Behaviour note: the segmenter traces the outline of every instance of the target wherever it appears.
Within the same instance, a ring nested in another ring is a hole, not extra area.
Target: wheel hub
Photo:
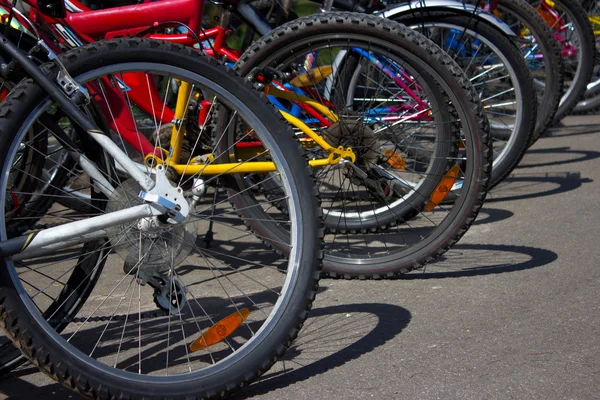
[[[345,148],[350,146],[357,157],[356,164],[362,167],[371,168],[375,165],[379,157],[377,149],[378,142],[372,129],[363,122],[356,120],[342,120],[329,126],[324,134],[328,142],[334,147],[342,146]]]
[[[327,130],[327,139],[332,146],[338,146],[351,147],[357,158],[355,163],[348,162],[344,163],[347,173],[354,184],[363,186],[373,195],[379,199],[389,199],[393,197],[401,197],[410,191],[409,187],[403,184],[393,175],[387,172],[378,164],[381,160],[381,146],[373,130],[361,121],[353,120],[346,120],[331,125]],[[391,155],[396,153],[388,149],[387,152]],[[385,157],[389,159],[390,155]]]
[[[143,284],[147,283],[153,276],[166,274],[173,268],[182,263],[191,252],[197,235],[196,224],[189,221],[189,212],[182,221],[176,222],[170,219],[168,215],[143,218],[134,223],[127,223],[115,226],[107,229],[107,235],[116,253],[122,258],[131,274],[137,275]],[[116,200],[109,200],[107,207],[108,212],[118,211],[135,205],[142,204],[143,200],[136,195],[140,192],[140,186],[135,180],[131,179],[125,181],[115,189]],[[178,204],[182,201],[178,198]]]

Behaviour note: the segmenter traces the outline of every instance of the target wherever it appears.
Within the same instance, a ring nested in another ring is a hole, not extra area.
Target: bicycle
[[[329,271],[331,275],[350,277],[378,277],[389,276],[415,268],[442,253],[464,233],[474,218],[485,196],[486,174],[489,164],[489,154],[486,148],[487,141],[485,120],[480,116],[475,95],[469,91],[469,85],[458,69],[447,70],[443,65],[452,65],[451,61],[435,51],[431,44],[413,33],[390,22],[384,22],[389,42],[403,51],[396,50],[385,57],[392,65],[400,65],[414,74],[410,85],[422,84],[418,98],[431,99],[433,106],[429,107],[432,114],[423,119],[421,134],[412,127],[408,132],[417,133],[413,135],[402,135],[402,126],[409,127],[420,120],[396,118],[396,133],[399,138],[411,139],[398,147],[412,151],[412,155],[397,156],[398,150],[392,151],[382,161],[359,164],[344,161],[343,168],[335,168],[334,162],[327,171],[335,169],[338,176],[355,176],[345,184],[361,188],[361,196],[371,204],[375,201],[382,205],[379,213],[355,199],[354,211],[358,214],[376,216],[370,223],[377,227],[369,231],[361,230],[366,224],[356,219],[359,229],[346,234],[339,231],[349,219],[339,217],[340,209],[338,204],[337,218],[332,214],[327,214],[330,223],[341,228],[336,231],[330,229],[325,265],[337,265],[338,269]],[[275,184],[271,173],[264,173],[225,178],[228,194],[233,199],[235,212],[242,214],[244,222],[270,247],[281,253],[290,253],[282,244],[289,235],[285,223],[272,223],[257,207],[257,198],[269,200],[273,206],[267,213],[281,213],[286,219],[287,207],[280,202],[280,183]],[[259,150],[258,154],[250,155],[246,152],[250,143],[256,151],[256,141],[242,129],[227,133],[229,143],[236,143],[234,160],[219,158],[221,163],[243,160],[246,165],[251,161],[258,161],[264,150]],[[378,175],[367,175],[366,179],[393,182],[397,180],[404,184],[397,188],[404,199],[395,192],[377,192],[378,187],[369,187],[352,165],[359,165],[360,169],[370,166]],[[452,203],[443,204],[448,191],[439,190],[462,178],[466,183],[462,196]],[[206,118],[201,116],[203,110],[211,110],[210,105],[201,109],[202,101],[193,97],[187,98],[194,103],[194,117],[187,120],[196,122],[192,125],[202,126]],[[376,23],[372,26],[360,28],[366,32],[363,45],[355,44],[355,48],[365,48],[374,35],[368,32],[381,32],[382,19],[373,19]],[[364,113],[355,118],[355,123],[368,121],[382,123],[391,116],[388,109],[388,114],[372,114],[367,118]],[[412,173],[423,183],[403,182],[397,179],[391,180],[385,170],[395,174]],[[146,161],[160,163],[159,159],[152,156],[145,160],[142,152],[135,151],[128,145],[129,154],[136,157],[138,166],[144,166]],[[315,143],[305,140],[300,140],[311,152],[311,159],[323,159],[321,146],[315,147]],[[356,16],[330,16],[328,20],[344,20],[337,25],[344,25],[346,29],[356,26]],[[414,230],[411,235],[422,235],[426,240],[401,243],[397,240]],[[330,74],[322,82],[322,88],[335,88],[334,77],[343,77],[343,74]],[[124,92],[125,99],[132,93],[124,78],[112,86]],[[355,80],[365,76],[362,69],[367,58],[354,57],[352,62],[361,65],[358,74],[353,74]],[[323,97],[313,96],[312,105],[337,103],[338,96],[332,96],[328,103]],[[440,106],[445,101],[441,95],[452,99],[456,109],[448,110]],[[460,167],[454,167],[456,159],[448,156],[449,151],[462,153]],[[296,93],[288,105],[309,103]],[[362,242],[368,237],[370,244],[366,249],[370,253],[365,255],[365,247],[356,246],[356,237]],[[305,77],[308,71],[302,69],[302,73],[293,76],[282,74],[290,82],[295,78]],[[464,88],[458,92],[453,90],[454,80],[458,77]],[[153,115],[155,126],[161,127],[161,112]],[[388,214],[387,227],[379,217],[381,211]],[[179,84],[176,97],[186,97],[183,87]],[[427,70],[435,71],[435,75],[413,72],[420,71],[422,65]],[[161,148],[161,135],[155,135],[155,148]],[[360,258],[370,257],[370,263],[361,266],[358,262]],[[196,157],[210,157],[211,153],[204,150]],[[391,212],[391,206],[404,208],[403,212]],[[395,251],[390,253],[391,239],[396,241]],[[369,25],[365,19],[371,17],[360,17],[360,25]],[[404,161],[408,165],[407,172],[398,167]],[[411,107],[400,111],[406,116],[410,115]],[[327,201],[338,202],[345,199],[335,198],[335,194]],[[69,60],[65,60],[65,67],[69,70],[73,67]],[[169,310],[164,299],[156,303]],[[407,96],[405,102],[413,99],[410,104],[418,105],[413,97]],[[415,167],[410,165],[411,158],[420,170],[413,171]],[[406,54],[412,54],[413,59],[405,62]],[[437,61],[426,62],[434,53]],[[268,69],[255,76],[268,76]],[[437,127],[435,121],[439,119],[446,122]],[[417,112],[424,115],[430,111],[426,108]],[[74,318],[76,313],[66,312],[68,318]],[[348,239],[343,243],[339,242],[340,235]],[[216,154],[223,153],[224,148],[217,148]],[[350,125],[337,124],[343,130]],[[187,126],[186,132],[193,132],[193,127]],[[433,167],[441,172],[432,175]],[[106,87],[104,81],[100,79],[100,87]],[[382,164],[386,169],[372,168]],[[414,59],[415,55],[423,57],[420,61]],[[457,232],[448,227],[460,227]],[[210,118],[211,124],[220,119]],[[122,266],[129,273],[127,263]],[[278,70],[273,77],[280,78]],[[109,114],[107,126],[112,122]],[[338,91],[346,99],[347,94]],[[443,157],[431,157],[433,153]],[[162,298],[160,292],[154,298]],[[417,177],[419,172],[425,179]],[[114,137],[123,144],[124,140]],[[475,110],[476,114],[472,115],[470,110]],[[296,89],[311,90],[306,87]],[[459,137],[461,130],[465,136]],[[194,136],[194,144],[199,137]],[[304,121],[312,124],[309,118]],[[100,116],[107,113],[99,111]],[[207,239],[207,245],[213,241]],[[422,161],[416,162],[418,156]],[[72,195],[66,191],[65,196]],[[449,115],[450,111],[457,116]],[[117,177],[119,172],[115,166]],[[155,127],[154,131],[161,131]],[[221,145],[228,142],[221,141]],[[229,145],[225,149],[231,150]]]
[[[57,56],[40,40],[35,50],[44,50],[53,62],[39,67],[4,36],[0,35],[3,71],[22,72],[31,77],[17,85],[2,103],[0,121],[2,165],[1,200],[6,207],[2,214],[0,250],[4,265],[0,291],[3,325],[10,337],[44,372],[81,393],[96,397],[105,395],[162,397],[183,396],[205,397],[215,392],[230,392],[264,372],[290,345],[307,315],[317,290],[321,238],[316,196],[302,196],[315,190],[307,163],[293,135],[265,99],[213,61],[180,46],[141,39],[126,39],[97,43]],[[225,164],[223,155],[214,151],[215,159],[203,162],[204,171],[174,179],[163,165],[146,165],[130,157],[111,137],[105,120],[94,106],[94,94],[87,83],[120,85],[126,72],[146,73],[147,82],[161,82],[163,104],[169,104],[169,84],[186,82],[211,101],[215,113],[208,142],[227,140],[231,127],[245,127],[260,140],[264,149],[259,165],[271,164],[271,179],[279,179],[287,214],[267,210],[272,202],[263,198],[263,217],[287,226],[288,258],[280,257],[261,241],[260,234],[238,234],[245,221],[232,210],[223,193],[229,178],[245,167],[253,168],[254,159]],[[94,216],[74,214],[55,205],[37,220],[34,230],[14,231],[16,204],[12,204],[11,184],[25,173],[30,181],[25,196],[35,193],[41,174],[32,172],[30,161],[51,141],[61,142],[92,180],[91,196],[96,212]],[[121,279],[121,265],[128,265],[132,272]],[[224,246],[237,246],[235,253],[224,252]],[[60,61],[69,60],[70,74]]]
[[[565,92],[561,100],[555,120],[559,121],[573,111],[576,106],[585,94],[586,88],[592,76],[595,57],[595,49],[593,31],[583,7],[578,1],[568,0],[561,0],[553,1],[547,0],[539,1],[529,1],[535,7],[546,22],[553,30],[557,39],[561,44],[565,67]]]
[[[588,20],[591,24],[595,40],[596,55],[592,77],[586,89],[583,99],[579,102],[574,110],[575,113],[594,113],[599,109],[600,105],[600,50],[599,46],[600,40],[600,11],[597,2],[593,1],[585,1],[581,3],[584,6],[588,16]]]
[[[349,125],[343,120],[336,122],[337,116],[330,113],[346,106],[345,100],[341,102],[334,97],[342,98],[346,97],[345,88],[337,88],[335,94],[331,91],[335,86],[336,74],[331,74],[324,79],[322,87],[296,87],[292,84],[285,87],[286,81],[279,85],[279,91],[270,90],[271,96],[287,96],[286,102],[291,102],[291,108],[286,108],[279,103],[286,119],[292,123],[302,135],[310,135],[311,130],[317,130],[328,141],[332,141],[334,150],[340,147],[341,133],[348,129],[350,125],[353,130],[366,124],[381,124],[380,129],[394,131],[396,144],[389,140],[387,144],[375,152],[376,157],[367,157],[368,165],[364,164],[357,169],[350,163],[343,169],[334,173],[341,174],[334,185],[331,171],[327,168],[318,175],[319,179],[328,187],[332,203],[340,203],[340,193],[346,193],[352,189],[355,193],[345,194],[354,204],[336,206],[350,211],[346,212],[338,210],[326,213],[325,224],[334,237],[330,240],[335,242],[338,235],[369,235],[381,238],[385,234],[390,235],[390,227],[405,223],[405,229],[410,229],[409,222],[416,216],[432,221],[425,237],[438,237],[439,224],[425,215],[443,202],[448,193],[439,193],[438,184],[452,167],[453,153],[457,152],[462,142],[455,136],[462,128],[465,132],[465,140],[470,141],[469,136],[484,134],[486,128],[482,125],[476,128],[474,124],[468,127],[455,116],[449,115],[439,106],[444,101],[435,95],[431,89],[437,84],[434,77],[421,77],[413,68],[413,74],[416,78],[411,80],[406,73],[403,78],[393,78],[383,68],[384,73],[376,77],[390,82],[391,87],[398,87],[398,100],[391,98],[386,100],[370,111],[361,109],[357,111],[361,116],[371,113],[370,117],[349,117],[355,121]],[[98,32],[108,12],[104,10],[71,14],[66,18],[77,28],[82,21],[88,21],[83,36],[90,36],[91,32]],[[223,44],[228,23],[223,19],[220,25],[209,31],[204,31],[203,39],[216,39],[209,47],[212,54],[222,54],[234,59],[236,55]],[[397,255],[391,256],[386,254],[388,261],[378,268],[386,271],[386,275],[409,270],[419,265],[413,258],[407,260]],[[164,10],[155,3],[147,3],[133,8],[121,7],[112,10],[126,13],[130,10],[146,15],[146,19],[158,18],[158,13],[152,15],[151,10]],[[329,152],[325,142],[316,140],[314,136],[303,138],[305,146],[310,146],[314,158],[322,158],[324,151]],[[485,185],[484,178],[481,183],[470,183],[464,186],[465,199],[482,198],[481,190]],[[172,40],[189,45],[194,36],[189,29],[185,34],[165,35],[150,33],[151,38],[167,39],[170,35]],[[362,54],[356,49],[369,49],[370,37],[349,51],[358,55],[353,62],[366,60],[373,65],[373,59]],[[351,258],[354,262],[369,258],[368,264],[375,263],[379,258],[372,255],[359,255],[351,252],[343,258]],[[465,221],[471,220],[472,208],[467,211],[462,211],[461,217],[455,222],[464,227]],[[130,29],[138,33],[149,30],[131,26],[133,19],[128,19],[130,25],[122,26],[118,35]],[[383,61],[400,75],[405,66],[397,68],[383,56],[377,59]],[[377,272],[365,268],[366,263],[360,271],[360,276],[379,276]],[[325,114],[317,111],[313,108],[327,98],[325,110]],[[450,215],[454,209],[461,209],[461,204],[446,206],[445,214]],[[180,13],[190,1],[170,1],[170,6],[176,3],[182,5],[178,9]],[[311,71],[309,67],[292,75],[298,79]],[[332,262],[326,255],[325,270],[332,268],[339,261]],[[395,54],[398,65],[405,64],[406,55]],[[431,56],[431,49],[427,52],[415,51],[424,60]],[[429,98],[434,105],[435,113],[423,106]],[[365,147],[364,138],[355,139],[353,145]],[[169,127],[166,131],[167,136],[175,134],[179,127]],[[450,239],[443,233],[444,240],[436,245],[444,247]],[[463,176],[447,177],[457,183],[462,182]],[[380,34],[381,26],[370,31],[374,37]],[[425,258],[431,257],[431,251],[438,252],[440,250],[430,247]],[[339,155],[328,161],[332,167],[339,159]],[[408,235],[397,228],[393,236]],[[471,154],[467,154],[465,168],[469,168]],[[400,100],[406,104],[400,109],[394,104]],[[244,150],[249,148],[254,144],[248,140],[244,145]],[[138,139],[133,138],[127,142],[134,147]],[[163,122],[172,121],[172,116],[165,117],[162,113]],[[150,148],[144,152],[148,156],[156,149]],[[386,101],[394,106],[387,109],[383,106]],[[349,183],[345,182],[352,175],[353,184],[348,187]],[[481,166],[480,161],[475,161],[475,171]],[[455,111],[459,113],[466,112],[460,106]],[[436,203],[424,209],[433,198]],[[113,33],[103,32],[103,36],[112,37]],[[422,86],[429,89],[418,91],[422,79]],[[438,157],[432,159],[430,155],[437,151]],[[458,234],[454,233],[450,242],[454,242]],[[339,24],[339,28],[350,23],[347,21]],[[407,90],[407,86],[417,88],[415,91]],[[235,152],[242,152],[241,143]],[[343,190],[339,190],[339,185],[347,185]],[[435,121],[451,121],[447,123],[441,124]],[[356,153],[354,158],[361,158],[360,154]],[[268,188],[275,193],[278,188]],[[117,22],[111,22],[112,26],[117,26]],[[138,85],[127,85],[134,89]],[[436,136],[444,139],[432,140]],[[455,77],[459,77],[456,72],[452,72]],[[445,81],[455,78],[445,77]],[[458,237],[464,232],[460,229]],[[152,107],[145,106],[152,112]],[[193,21],[200,20],[194,16]],[[390,268],[390,260],[394,264]],[[428,131],[427,135],[420,133]],[[348,154],[348,159],[354,157]],[[476,109],[475,105],[469,108]],[[260,147],[259,143],[253,145]],[[402,97],[402,93],[408,94]],[[323,182],[326,178],[329,182]]]

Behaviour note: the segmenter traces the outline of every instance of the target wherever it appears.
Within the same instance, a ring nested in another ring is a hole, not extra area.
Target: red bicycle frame
[[[231,30],[218,26],[204,31],[201,26],[204,4],[202,0],[169,0],[153,1],[145,0],[140,4],[97,10],[92,10],[76,0],[65,0],[67,14],[66,18],[53,18],[38,11],[37,0],[24,0],[30,7],[29,18],[38,25],[47,28],[64,48],[71,48],[99,40],[138,35],[149,27],[171,22],[185,24],[203,40],[211,40],[211,46],[203,51],[208,55],[218,58],[224,57],[236,61],[240,54],[236,51],[226,47],[226,39]],[[152,115],[163,124],[170,123],[174,120],[174,111],[162,105],[162,101],[156,87],[147,83],[148,75],[141,73],[125,73],[122,84],[126,86],[126,99],[119,87],[111,84],[107,79],[103,79],[103,85],[91,84],[90,89],[109,122],[111,129],[118,133],[129,144],[145,156],[153,154],[159,157],[164,155],[145,137],[138,133],[134,119],[126,106],[128,101],[133,103],[148,115]],[[146,35],[152,39],[168,41],[192,47],[197,44],[197,37],[191,33],[181,34],[154,34]],[[201,113],[198,121],[203,124],[207,115]],[[59,48],[52,46],[55,51],[60,52]]]
[[[168,22],[173,22],[185,24],[203,40],[209,40],[213,41],[211,48],[206,49],[206,54],[215,57],[221,57],[225,56],[235,61],[240,57],[239,52],[226,47],[226,39],[231,30],[219,26],[204,30],[201,25],[204,6],[203,0],[167,0],[155,1],[145,0],[140,4],[97,10],[92,10],[75,0],[66,0],[67,17],[63,19],[54,18],[40,13],[37,8],[37,0],[23,0],[30,5],[30,16],[34,22],[51,27],[61,42],[69,47],[88,43],[102,39],[108,40],[120,37],[136,35],[152,26]],[[155,34],[147,35],[152,39],[169,41],[187,46],[193,46],[197,44],[196,36],[190,32],[183,34]]]
[[[231,30],[221,25],[204,31],[201,25],[204,6],[203,0],[165,0],[157,1],[143,0],[144,3],[99,10],[92,10],[75,0],[65,0],[67,14],[65,18],[56,18],[45,15],[38,11],[37,0],[24,0],[30,7],[30,17],[34,23],[46,27],[63,46],[68,48],[78,46],[101,39],[112,39],[125,36],[132,36],[144,33],[150,27],[168,23],[184,23],[189,29],[186,33],[164,34],[152,34],[144,35],[152,39],[168,41],[188,46],[198,45],[198,38],[203,41],[209,41],[210,46],[203,46],[203,51],[210,56],[236,61],[240,58],[239,52],[226,46],[226,39]],[[127,102],[132,102],[147,114],[156,117],[162,124],[173,123],[175,113],[170,109],[162,106],[160,96],[155,86],[147,83],[148,75],[141,73],[125,73],[120,86],[112,84],[105,78],[102,85],[94,85],[90,88],[109,122],[111,129],[119,134],[130,145],[145,156],[152,155],[163,158],[162,149],[156,149],[145,136],[139,134],[133,116],[127,111]],[[325,126],[332,125],[310,106],[301,102],[294,102]],[[199,114],[199,125],[204,124],[206,117],[205,106]],[[417,95],[412,92],[411,97],[418,99]],[[122,85],[126,89],[123,95]]]

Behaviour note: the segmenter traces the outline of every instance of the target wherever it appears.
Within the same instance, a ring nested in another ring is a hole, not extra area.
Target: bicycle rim
[[[369,35],[356,28],[351,32],[343,31],[343,22],[323,24],[314,28],[301,19],[283,26],[273,33],[283,43],[271,42],[268,36],[248,50],[239,67],[242,72],[254,76],[275,71],[277,79],[292,86],[309,72],[328,76],[303,87],[303,96],[318,99],[334,111],[340,119],[330,126],[322,126],[308,114],[299,114],[332,145],[352,148],[358,158],[351,164],[344,162],[318,169],[316,173],[327,227],[324,267],[331,276],[364,277],[388,276],[420,266],[414,259],[431,256],[443,248],[440,243],[459,225],[464,224],[464,212],[480,184],[472,179],[480,172],[476,152],[479,131],[467,121],[474,121],[471,111],[465,107],[455,81],[431,66],[442,62],[431,57],[431,64],[425,61],[423,52],[401,47],[415,42],[409,39],[401,45],[396,42],[386,42],[386,34],[373,28]],[[465,196],[444,195],[437,205],[430,203],[444,178],[451,184],[463,185]],[[370,186],[375,181],[396,184],[399,191],[386,198],[384,191],[378,193]],[[393,22],[362,15],[356,17],[357,22],[370,20],[399,29],[407,29]],[[322,148],[307,143],[307,152],[314,157],[322,156]],[[397,71],[397,80],[390,79],[384,68]],[[355,18],[352,14],[339,13],[339,20]],[[418,43],[430,51],[431,42]],[[299,132],[300,141],[308,140]],[[461,137],[463,127],[467,136]],[[306,68],[306,60],[313,64]]]
[[[283,195],[278,201],[286,204],[287,214],[278,212],[269,199],[258,199],[272,223],[285,224],[290,232],[284,246],[289,246],[288,259],[269,252],[260,235],[247,232],[243,218],[239,218],[226,197],[221,173],[206,175],[212,161],[204,162],[199,173],[183,175],[172,174],[169,179],[181,188],[180,193],[192,202],[192,212],[184,224],[165,226],[163,221],[144,219],[108,228],[93,237],[62,245],[59,249],[23,255],[19,261],[7,261],[10,276],[28,313],[45,332],[45,339],[56,354],[67,354],[73,357],[73,367],[93,372],[91,379],[110,379],[112,385],[123,392],[162,397],[175,392],[202,393],[203,387],[218,386],[225,383],[210,381],[210,376],[222,374],[238,365],[252,363],[257,371],[288,343],[278,330],[300,316],[286,316],[290,307],[297,307],[298,297],[306,298],[313,266],[318,247],[306,230],[318,228],[315,208],[300,200],[297,184],[309,184],[297,171],[301,158],[296,146],[282,148],[266,127],[279,126],[269,108],[252,106],[252,100],[244,100],[237,81],[233,84],[209,77],[210,71],[198,73],[158,62],[132,62],[99,67],[78,76],[78,81],[96,85],[93,95],[106,100],[107,87],[117,88],[130,106],[128,79],[123,73],[142,73],[150,90],[155,83],[159,88],[164,107],[173,106],[172,86],[186,82],[193,86],[185,108],[191,111],[194,99],[204,98],[211,101],[211,109],[221,108],[219,131],[208,133],[190,116],[186,137],[193,137],[202,155],[206,155],[231,126],[242,126],[264,144],[263,157],[273,164]],[[94,201],[93,215],[73,213],[57,202],[38,220],[36,228],[82,219],[140,204],[138,184],[130,179],[125,180],[116,163],[100,151],[92,159],[106,159],[105,178],[114,185],[117,196],[107,198],[88,176],[79,176]],[[28,143],[22,139],[31,126],[42,125],[44,134],[54,136],[57,129],[69,130],[71,122],[46,100],[35,107],[14,138],[7,160],[14,158],[17,146]],[[65,311],[64,280],[85,264],[89,267],[66,298],[78,297],[81,286],[90,283],[90,274],[97,274],[86,302]],[[113,132],[123,149],[151,176],[157,173],[156,159],[148,161],[131,150],[135,143],[126,143]],[[134,122],[144,115],[132,107],[127,111]],[[106,101],[110,112],[106,114],[106,125],[117,114]],[[9,235],[3,214],[2,233],[5,240]],[[4,173],[10,176],[12,163],[5,161]],[[249,369],[232,380],[247,380]],[[7,182],[3,180],[2,199],[6,202]],[[151,115],[157,130],[162,124],[156,115]],[[192,160],[183,160],[185,168],[194,168]],[[302,209],[312,213],[303,223]],[[57,124],[49,126],[42,116],[48,117]],[[153,146],[164,148],[158,136]],[[264,114],[253,114],[258,107]],[[177,384],[170,389],[164,384]]]

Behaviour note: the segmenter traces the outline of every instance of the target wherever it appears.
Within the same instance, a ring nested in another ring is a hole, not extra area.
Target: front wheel
[[[342,159],[333,164],[315,167],[326,227],[324,269],[330,276],[353,278],[380,278],[407,272],[442,254],[464,234],[477,214],[484,197],[489,177],[490,157],[488,125],[472,87],[458,66],[431,41],[402,25],[375,16],[351,13],[326,13],[298,19],[280,26],[251,46],[242,56],[236,68],[243,74],[255,78],[261,86],[270,75],[274,85],[286,93],[273,91],[271,98],[281,110],[296,116],[296,133],[314,162],[328,157],[322,145],[298,128],[300,120],[334,148],[352,148],[356,160]],[[250,202],[237,207],[259,225],[260,213]],[[229,187],[230,196],[248,192],[245,183],[238,177],[237,185]],[[285,237],[285,226],[266,229],[269,237]],[[262,188],[277,198],[277,184]],[[462,187],[459,197],[449,192],[454,185]],[[241,158],[233,150],[233,158]]]
[[[397,20],[422,33],[450,55],[463,70],[476,90],[490,124],[490,131],[494,157],[490,187],[497,185],[516,167],[524,155],[532,139],[535,131],[537,103],[532,79],[525,61],[517,48],[499,29],[470,17],[447,11],[422,12],[397,16]]]
[[[127,83],[131,72],[143,77],[145,91],[157,89],[161,103],[158,110],[174,107],[174,84],[181,90],[185,82],[190,90],[186,111],[192,107],[192,101],[210,99],[209,120],[218,107],[221,126],[237,126],[253,134],[264,146],[263,158],[281,181],[282,199],[288,213],[281,215],[266,197],[257,203],[266,210],[264,215],[288,227],[287,258],[268,250],[259,234],[251,234],[243,226],[249,224],[229,204],[226,194],[227,174],[234,174],[230,166],[219,166],[213,144],[221,140],[224,132],[197,124],[186,131],[185,139],[199,146],[200,155],[164,166],[134,150],[136,139],[128,143],[114,131],[111,136],[150,179],[168,179],[172,201],[190,205],[186,217],[176,221],[163,215],[109,225],[82,235],[5,259],[0,276],[0,312],[4,329],[25,355],[55,380],[92,398],[118,398],[175,399],[204,398],[233,391],[265,372],[293,341],[308,313],[317,289],[320,260],[320,220],[316,196],[305,196],[315,190],[305,158],[294,137],[266,100],[214,61],[179,46],[147,40],[125,39],[111,42],[99,42],[61,55],[70,74],[105,105],[105,125],[119,112],[137,125],[149,117],[159,129],[161,125],[158,115],[144,115],[140,108],[115,109],[105,95],[110,89],[127,99],[133,99],[135,89]],[[86,222],[109,213],[129,211],[142,203],[139,184],[125,174],[123,168],[55,106],[40,87],[29,80],[20,84],[3,103],[0,117],[2,177],[17,173],[19,149],[30,148],[29,131],[55,139],[75,130],[79,145],[76,150],[97,165],[104,179],[87,177],[85,190],[90,192],[94,207],[92,215],[74,212],[57,203],[38,217],[35,227],[26,226],[25,234],[63,227],[62,234],[67,234],[71,222]],[[2,212],[0,222],[2,241],[15,236],[7,227],[20,224],[19,217]],[[1,179],[0,199],[7,204],[10,179]],[[239,162],[237,167],[252,168],[251,162]],[[149,139],[138,132],[137,141]],[[157,147],[169,146],[165,143],[153,143]],[[55,196],[70,196],[67,191]]]
[[[563,93],[555,119],[556,123],[572,112],[585,93],[593,73],[595,58],[595,51],[594,33],[584,8],[579,0],[558,0],[554,1],[536,0],[528,0],[531,5],[537,8],[538,12],[552,29],[561,47],[565,69],[565,84]]]

